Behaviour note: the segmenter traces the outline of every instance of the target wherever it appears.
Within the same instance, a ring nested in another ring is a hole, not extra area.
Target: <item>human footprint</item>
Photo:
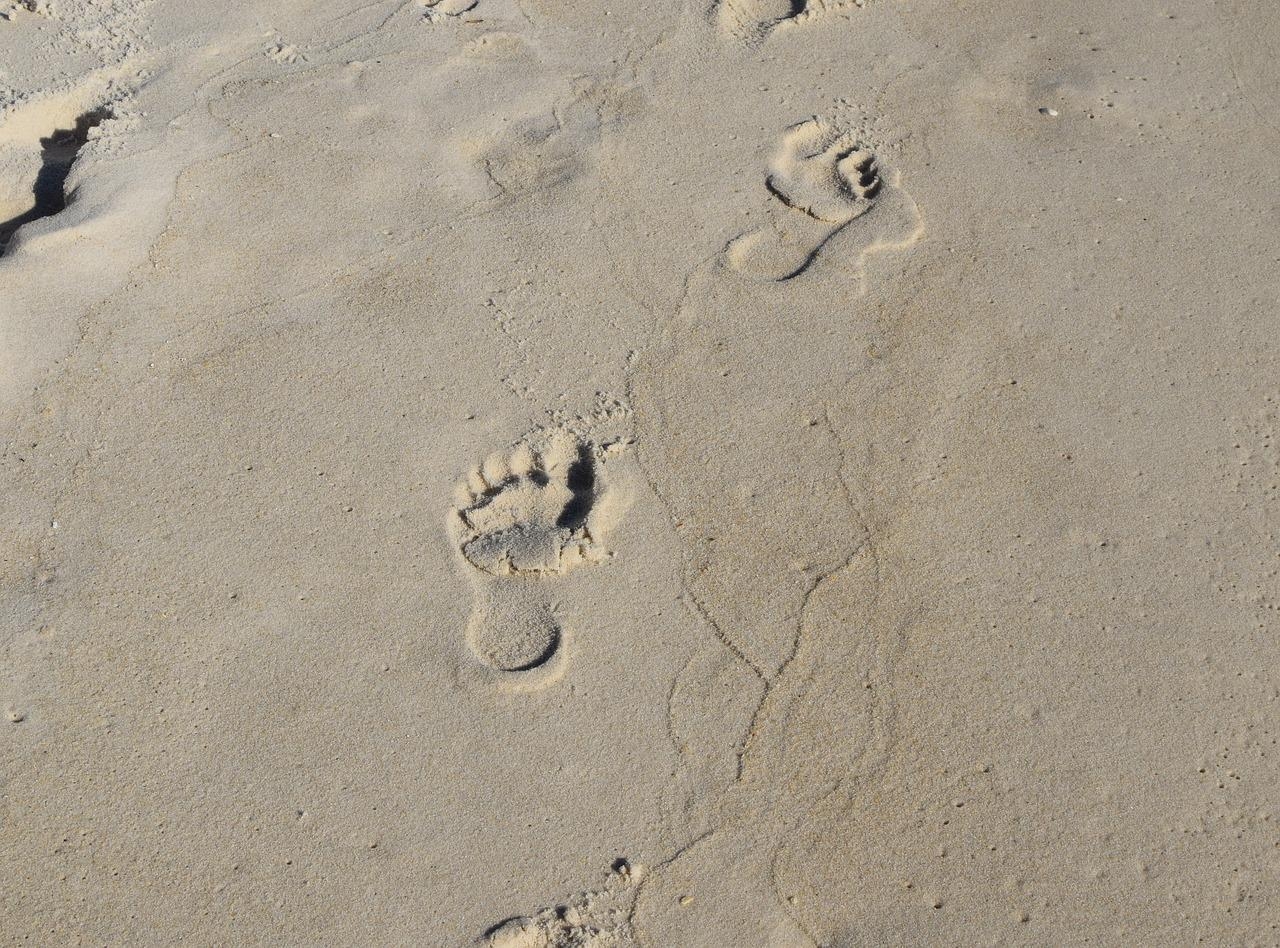
[[[463,559],[472,567],[477,600],[468,627],[468,642],[478,659],[501,676],[505,684],[521,689],[541,687],[562,675],[567,659],[568,634],[557,616],[546,581],[580,565],[600,562],[610,555],[599,540],[612,524],[608,491],[603,479],[602,448],[562,428],[535,431],[509,451],[492,454],[457,487],[453,521],[454,537]]]
[[[874,153],[860,146],[853,135],[817,118],[789,127],[770,166],[764,186],[783,209],[769,225],[736,238],[725,250],[729,266],[754,278],[776,282],[788,280],[804,273],[832,238],[873,207],[881,193],[882,182]]]
[[[418,0],[419,5],[426,8],[424,18],[429,22],[438,22],[442,16],[457,17],[473,9],[478,4],[478,0]]]
[[[715,0],[712,9],[712,18],[722,32],[749,46],[759,46],[776,30],[796,26],[821,17],[825,14],[861,8],[867,0]]]

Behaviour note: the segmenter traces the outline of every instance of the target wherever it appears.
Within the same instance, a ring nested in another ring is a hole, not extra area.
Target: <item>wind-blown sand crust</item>
[[[4,436],[0,576],[0,932],[10,944],[494,945],[500,947],[1275,944],[1280,937],[1279,547],[1280,17],[1268,3],[839,0],[278,2],[29,0],[0,5],[0,397]]]

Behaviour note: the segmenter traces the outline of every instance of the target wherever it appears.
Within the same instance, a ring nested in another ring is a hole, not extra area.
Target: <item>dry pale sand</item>
[[[3,0],[0,23],[0,409],[4,460],[0,541],[0,933],[8,944],[39,945],[771,946],[1280,944],[1280,370],[1280,8],[1269,0],[275,0]]]

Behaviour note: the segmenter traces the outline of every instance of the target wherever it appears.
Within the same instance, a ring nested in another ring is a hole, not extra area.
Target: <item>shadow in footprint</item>
[[[595,499],[595,476],[594,465],[590,450],[586,445],[580,445],[575,458],[568,468],[566,476],[566,485],[571,493],[571,498],[559,516],[556,525],[562,528],[577,530],[585,525]]]
[[[54,130],[49,136],[40,139],[42,165],[33,186],[34,206],[27,211],[0,223],[0,257],[5,253],[12,236],[23,225],[61,212],[68,205],[65,184],[70,171],[82,147],[87,143],[90,130],[114,116],[108,108],[99,108],[80,115],[72,128]]]

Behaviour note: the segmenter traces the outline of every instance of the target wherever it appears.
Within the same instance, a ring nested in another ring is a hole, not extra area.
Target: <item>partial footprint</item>
[[[471,10],[477,6],[479,0],[418,0],[419,4],[425,8],[424,19],[429,22],[438,22],[444,17],[457,17]]]
[[[846,9],[856,9],[865,5],[866,0],[716,0],[712,8],[712,17],[721,30],[749,45],[757,45],[765,40],[774,30],[801,24],[824,14]]]
[[[521,690],[547,685],[562,675],[567,657],[567,636],[549,594],[547,580],[583,564],[600,562],[610,556],[599,541],[615,520],[603,476],[604,450],[563,428],[535,431],[509,451],[492,454],[457,489],[454,523],[455,539],[465,561],[472,567],[478,598],[468,627],[468,641],[476,656],[508,685]]]
[[[273,61],[282,65],[292,65],[307,59],[293,44],[277,43],[268,49],[267,54]]]
[[[771,193],[789,207],[824,223],[841,224],[849,222],[869,209],[880,189],[881,184],[873,153],[860,147],[853,136],[816,118],[789,128],[764,184]]]
[[[603,886],[597,890],[581,893],[556,907],[545,909],[532,916],[515,917],[498,924],[485,933],[482,942],[490,948],[629,948],[636,943],[631,927],[631,912],[637,885],[643,878],[643,867],[632,867],[626,860],[617,860]]]
[[[817,118],[794,125],[785,133],[764,184],[776,202],[773,223],[734,239],[725,250],[729,266],[750,276],[767,281],[787,281],[805,272],[832,238],[878,203],[884,186],[874,153],[860,145],[852,134]]]

